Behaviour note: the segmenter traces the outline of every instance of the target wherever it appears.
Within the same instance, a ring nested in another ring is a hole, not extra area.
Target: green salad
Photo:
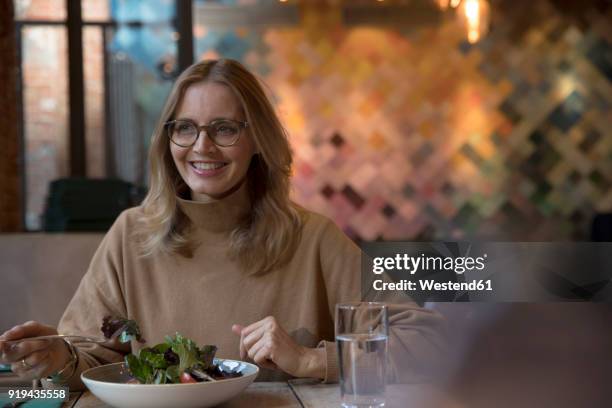
[[[142,348],[137,354],[130,354],[125,357],[125,363],[132,377],[140,383],[145,384],[190,383],[218,380],[242,376],[241,372],[232,369],[220,364],[216,364],[214,358],[217,348],[213,345],[205,345],[200,347],[192,340],[177,333],[173,336],[166,336],[164,342],[151,347]],[[137,324],[134,320],[107,316],[103,320],[102,331],[106,338],[117,338],[124,343],[134,340],[144,342]]]

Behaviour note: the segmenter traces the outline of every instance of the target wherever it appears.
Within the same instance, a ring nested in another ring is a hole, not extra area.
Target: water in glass
[[[367,334],[340,334],[336,336],[339,354],[341,400],[342,406],[348,408],[382,407],[386,404],[384,397],[386,378],[386,365],[388,341],[388,335],[379,333],[369,333]]]

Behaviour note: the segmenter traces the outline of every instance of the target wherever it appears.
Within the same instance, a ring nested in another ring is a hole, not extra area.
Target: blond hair
[[[252,207],[249,218],[231,233],[229,251],[231,257],[256,272],[266,272],[287,262],[296,248],[302,223],[299,208],[289,200],[289,181],[291,172],[292,156],[286,132],[279,120],[273,107],[256,77],[237,61],[226,59],[201,61],[187,68],[178,78],[169,95],[152,138],[149,151],[150,179],[150,188],[142,204],[142,215],[137,233],[140,238],[142,254],[146,256],[159,252],[171,252],[188,256],[192,253],[194,244],[189,237],[190,219],[179,209],[177,195],[190,191],[177,170],[172,158],[164,124],[173,118],[187,88],[192,84],[210,81],[228,86],[240,101],[249,125],[248,129],[258,152],[252,159],[247,175],[248,188]]]

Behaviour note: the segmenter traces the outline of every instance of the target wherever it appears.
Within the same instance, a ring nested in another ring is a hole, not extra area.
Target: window
[[[50,181],[68,175],[68,107],[67,38],[65,4],[63,0],[54,0],[35,2],[20,0],[15,3],[16,16],[26,19],[31,23],[18,25],[17,39],[20,44],[23,115],[23,146],[25,157],[25,178],[24,182],[26,194],[25,213],[25,225],[28,230],[40,229],[40,215],[43,211],[47,187]]]
[[[75,5],[64,0],[14,0],[18,45],[20,50],[23,139],[25,167],[25,225],[27,230],[40,230],[50,181],[71,176],[84,176],[90,178],[119,178],[139,186],[146,185],[146,154],[148,142],[174,78],[178,71],[179,25],[176,0],[82,0],[76,14],[67,9]],[[69,28],[78,27],[75,38],[82,46],[82,69],[76,69],[69,63]],[[79,120],[78,110],[70,112],[71,96],[85,108]],[[181,39],[191,47],[190,36]],[[80,120],[84,131],[76,132]],[[184,9],[190,11],[190,2],[182,2],[187,4]],[[79,150],[80,143],[86,147]],[[83,171],[75,170],[80,165]]]

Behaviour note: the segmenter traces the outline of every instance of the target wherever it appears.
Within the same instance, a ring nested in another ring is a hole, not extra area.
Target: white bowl
[[[130,378],[123,363],[115,363],[92,368],[85,371],[81,374],[82,381],[97,398],[110,405],[117,408],[197,408],[214,406],[232,398],[238,394],[254,381],[260,369],[255,365],[239,361],[214,359],[218,362],[236,363],[245,365],[242,370],[243,376],[211,382],[180,384],[128,384],[124,383]]]

